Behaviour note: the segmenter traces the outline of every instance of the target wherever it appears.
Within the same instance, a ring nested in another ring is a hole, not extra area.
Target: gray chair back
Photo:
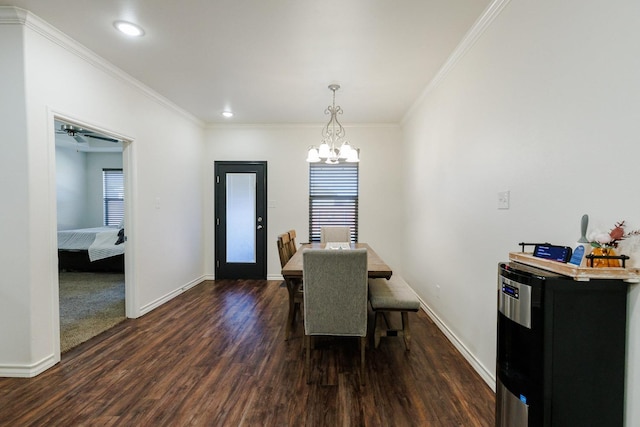
[[[322,226],[321,229],[321,243],[332,242],[351,242],[351,236],[350,227],[346,226]]]
[[[357,336],[362,337],[366,336],[367,326],[367,249],[338,250],[324,249],[305,249],[303,253],[304,307],[304,315],[305,335]]]

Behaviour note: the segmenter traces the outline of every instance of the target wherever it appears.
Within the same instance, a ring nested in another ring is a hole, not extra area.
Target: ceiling
[[[0,0],[0,5],[12,5],[30,11],[205,123],[321,123],[327,120],[323,110],[332,102],[328,84],[337,83],[342,87],[336,94],[336,103],[345,111],[342,120],[346,123],[398,123],[489,4],[489,0],[186,0]],[[147,34],[140,38],[129,38],[115,31],[113,24],[115,20],[126,20],[141,25]],[[225,109],[234,110],[234,119],[224,119],[220,114]]]
[[[101,152],[114,152],[118,153],[123,151],[123,141],[90,129],[83,128],[77,125],[57,120],[54,120],[55,132],[55,143],[56,147],[70,148],[80,152],[90,152],[94,153]]]

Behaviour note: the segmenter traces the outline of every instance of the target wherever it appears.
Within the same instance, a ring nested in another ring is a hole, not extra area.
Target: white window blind
[[[351,242],[358,242],[358,163],[331,165],[320,163],[310,163],[309,196],[309,237],[311,242],[319,242],[321,237],[321,226],[349,226],[351,230]]]
[[[104,226],[119,226],[122,222],[124,215],[124,182],[122,169],[103,169],[103,196]]]

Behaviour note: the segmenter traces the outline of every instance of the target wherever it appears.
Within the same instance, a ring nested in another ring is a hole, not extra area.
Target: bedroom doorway
[[[123,147],[124,141],[108,134],[79,124],[56,118],[54,122],[55,130],[56,197],[58,249],[58,285],[60,325],[60,351],[64,353],[126,319],[124,255],[125,242],[124,227],[125,199],[125,181]]]

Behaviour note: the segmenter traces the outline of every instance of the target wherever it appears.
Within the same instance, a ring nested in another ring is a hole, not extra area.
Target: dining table
[[[385,278],[389,279],[392,275],[392,270],[377,254],[367,243],[322,243],[315,242],[304,244],[298,249],[285,265],[282,269],[281,273],[286,281],[295,281],[303,278],[303,250],[324,249],[342,250],[357,249],[363,248],[367,250],[367,266],[369,278]]]

